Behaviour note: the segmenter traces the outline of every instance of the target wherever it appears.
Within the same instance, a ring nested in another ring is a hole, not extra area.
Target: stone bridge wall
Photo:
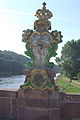
[[[17,120],[46,120],[44,119],[49,120],[80,120],[80,94],[75,94],[61,93],[55,92],[53,93],[53,97],[51,96],[45,97],[48,95],[46,94],[51,94],[50,90],[49,92],[45,91],[41,93],[41,92],[38,91],[37,93],[40,93],[41,95],[37,97],[34,97],[34,93],[30,96],[29,96],[30,92],[29,90],[28,92],[29,94],[26,94],[26,97],[25,96],[23,93],[23,92],[15,90],[0,90],[0,117],[4,118],[8,118]],[[43,116],[41,119],[41,115],[43,114]],[[42,98],[39,97],[42,96]],[[28,97],[30,98],[28,99],[27,99]],[[33,117],[36,116],[38,117]],[[39,119],[38,118],[39,115]]]

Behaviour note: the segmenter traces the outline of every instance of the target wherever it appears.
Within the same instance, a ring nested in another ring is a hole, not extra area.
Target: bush
[[[80,71],[77,75],[77,79],[80,80]]]

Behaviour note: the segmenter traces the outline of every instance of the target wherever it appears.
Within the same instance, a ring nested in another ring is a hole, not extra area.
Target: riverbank
[[[8,77],[14,75],[24,75],[22,72],[18,73],[20,72],[15,73],[11,72],[0,72],[0,78],[3,77]]]

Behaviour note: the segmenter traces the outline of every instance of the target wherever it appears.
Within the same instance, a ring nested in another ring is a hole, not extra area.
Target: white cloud
[[[7,9],[0,9],[0,12],[3,13],[3,12],[6,13],[11,13],[24,15],[34,15],[32,13],[28,13],[20,11],[13,10]]]

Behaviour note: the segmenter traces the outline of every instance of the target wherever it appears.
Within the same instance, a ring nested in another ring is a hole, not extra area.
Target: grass
[[[80,93],[80,83],[79,85],[74,83],[75,82],[69,82],[69,79],[66,77],[61,75],[61,76],[58,77],[56,81],[56,82],[59,87],[59,91],[63,92],[74,93]]]
[[[75,82],[79,82],[80,84],[80,80],[74,80]]]

